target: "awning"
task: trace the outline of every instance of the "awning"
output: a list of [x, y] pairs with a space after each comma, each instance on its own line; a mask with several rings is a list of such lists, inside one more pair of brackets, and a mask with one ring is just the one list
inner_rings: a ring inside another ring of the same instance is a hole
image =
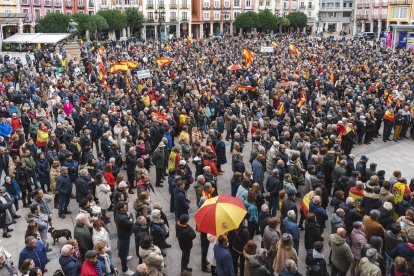
[[31, 43], [36, 44], [34, 43], [47, 44], [55, 44], [65, 39], [69, 36], [69, 33], [18, 33], [11, 36], [4, 40], [3, 39], [3, 43], [19, 43], [23, 44], [27, 43]]

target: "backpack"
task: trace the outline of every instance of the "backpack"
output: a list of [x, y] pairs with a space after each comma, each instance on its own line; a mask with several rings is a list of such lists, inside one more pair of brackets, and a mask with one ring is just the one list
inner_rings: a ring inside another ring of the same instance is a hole
[[53, 273], [53, 276], [65, 276], [62, 270], [59, 269], [57, 270]]

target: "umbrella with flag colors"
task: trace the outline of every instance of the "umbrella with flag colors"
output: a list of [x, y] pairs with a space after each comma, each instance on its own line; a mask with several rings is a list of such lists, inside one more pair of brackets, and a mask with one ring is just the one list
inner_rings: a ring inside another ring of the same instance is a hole
[[245, 216], [247, 212], [242, 200], [238, 198], [225, 195], [220, 195], [213, 198], [207, 199], [197, 212], [195, 215], [195, 219], [198, 231], [218, 236], [224, 233], [238, 228], [240, 224]]
[[228, 68], [227, 66], [227, 70], [231, 71], [235, 71], [243, 69], [242, 68], [241, 66], [236, 64], [234, 64], [230, 65]]

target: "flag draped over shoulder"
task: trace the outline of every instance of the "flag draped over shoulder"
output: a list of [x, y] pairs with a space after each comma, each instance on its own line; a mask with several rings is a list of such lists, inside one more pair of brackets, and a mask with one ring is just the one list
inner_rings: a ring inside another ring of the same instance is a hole
[[156, 58], [155, 61], [158, 65], [158, 67], [159, 65], [161, 69], [162, 68], [166, 65], [170, 63], [171, 63], [171, 58], [166, 57], [162, 57], [160, 58]]
[[38, 147], [46, 147], [47, 143], [48, 143], [48, 139], [49, 135], [48, 130], [38, 129], [37, 135], [36, 144]]
[[305, 217], [309, 212], [309, 205], [315, 193], [313, 192], [315, 191], [311, 191], [305, 195], [302, 200], [300, 204], [300, 210], [304, 213]]
[[244, 48], [242, 55], [246, 60], [245, 62], [245, 66], [250, 66], [252, 63], [254, 58], [254, 54], [249, 50], [250, 49]]
[[299, 52], [294, 44], [290, 44], [289, 49], [291, 54], [294, 54], [299, 57], [300, 56], [300, 52]]
[[389, 111], [391, 110], [387, 110], [384, 115], [383, 119], [389, 121], [389, 122], [393, 122], [394, 120], [394, 114]]
[[278, 107], [277, 112], [276, 111], [277, 116], [281, 116], [284, 112], [284, 104], [285, 103], [281, 102]]

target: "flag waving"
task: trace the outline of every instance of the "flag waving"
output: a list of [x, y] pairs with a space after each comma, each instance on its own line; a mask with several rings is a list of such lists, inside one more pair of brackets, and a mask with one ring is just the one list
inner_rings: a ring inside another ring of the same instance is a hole
[[137, 68], [138, 64], [137, 62], [129, 61], [122, 60], [124, 61], [120, 61], [119, 64], [123, 65], [127, 65], [128, 67], [128, 69], [133, 70]]
[[170, 63], [171, 63], [171, 58], [166, 57], [162, 57], [160, 58], [156, 58], [155, 61], [158, 65], [158, 67], [159, 65], [161, 69], [162, 68], [166, 65]]
[[122, 72], [127, 71], [129, 70], [128, 65], [124, 64], [121, 64], [115, 63], [111, 65], [110, 70], [110, 74], [114, 74]]
[[187, 36], [187, 44], [189, 50], [191, 46], [191, 40], [189, 36]]
[[254, 58], [254, 54], [249, 50], [246, 48], [244, 48], [242, 55], [246, 60], [245, 62], [245, 66], [250, 66], [252, 63]]
[[291, 54], [294, 54], [299, 57], [300, 56], [300, 52], [299, 52], [294, 44], [290, 44], [289, 49]]

